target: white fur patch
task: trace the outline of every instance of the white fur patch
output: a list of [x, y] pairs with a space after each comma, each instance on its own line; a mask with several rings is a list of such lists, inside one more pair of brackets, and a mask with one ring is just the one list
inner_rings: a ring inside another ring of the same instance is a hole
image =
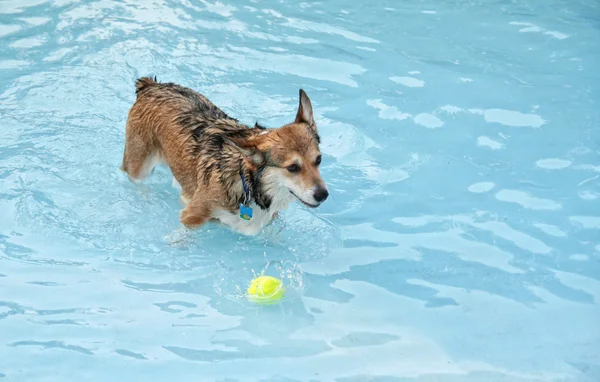
[[250, 206], [253, 210], [253, 217], [249, 220], [242, 219], [239, 215], [239, 210], [234, 214], [227, 210], [215, 210], [212, 216], [230, 228], [242, 234], [250, 236], [256, 235], [266, 226], [271, 222], [275, 213], [287, 208], [290, 203], [296, 198], [285, 188], [279, 188], [272, 198], [272, 202], [269, 209], [265, 210], [261, 209], [256, 203], [252, 202]]
[[172, 187], [180, 191], [182, 190], [182, 188], [178, 181], [173, 176], [172, 183]]
[[155, 152], [147, 157], [144, 162], [137, 178], [129, 177], [132, 182], [138, 184], [151, 175], [156, 166], [167, 164], [165, 159], [160, 152]]

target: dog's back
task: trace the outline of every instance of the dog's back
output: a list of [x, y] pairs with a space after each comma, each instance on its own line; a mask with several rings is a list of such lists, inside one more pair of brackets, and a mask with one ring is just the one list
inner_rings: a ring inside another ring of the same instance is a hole
[[[204, 96], [193, 90], [173, 83], [158, 83], [156, 80], [149, 77], [142, 77], [136, 81], [136, 92], [137, 98], [136, 103], [141, 102], [145, 100], [151, 102], [153, 106], [160, 107], [163, 105], [168, 105], [174, 108], [177, 114], [186, 113], [190, 116], [201, 116], [210, 119], [230, 119], [235, 121], [235, 119], [231, 118]], [[160, 111], [164, 113], [165, 109]]]

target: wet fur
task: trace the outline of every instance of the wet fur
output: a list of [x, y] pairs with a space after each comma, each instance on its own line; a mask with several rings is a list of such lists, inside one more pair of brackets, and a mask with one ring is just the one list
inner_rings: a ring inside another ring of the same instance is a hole
[[[187, 206], [181, 211], [180, 220], [187, 227], [197, 227], [212, 219], [216, 219], [242, 233], [252, 235], [257, 233], [295, 198], [291, 190], [302, 191], [302, 196], [297, 195], [305, 204], [311, 191], [320, 186], [326, 187], [319, 174], [318, 165], [309, 165], [315, 156], [320, 156], [318, 145], [320, 140], [312, 116], [312, 107], [305, 93], [301, 89], [299, 110], [295, 121], [278, 129], [267, 129], [257, 124], [252, 128], [242, 124], [222, 111], [204, 96], [188, 88], [172, 83], [160, 83], [150, 77], [143, 77], [136, 81], [137, 99], [129, 112], [126, 130], [126, 140], [121, 170], [127, 173], [131, 181], [138, 182], [149, 176], [157, 164], [167, 164], [182, 189], [181, 199]], [[242, 176], [249, 189], [254, 216], [249, 222], [239, 217], [239, 207], [246, 197], [242, 184]], [[303, 163], [302, 173], [293, 176], [285, 171], [291, 160]]]

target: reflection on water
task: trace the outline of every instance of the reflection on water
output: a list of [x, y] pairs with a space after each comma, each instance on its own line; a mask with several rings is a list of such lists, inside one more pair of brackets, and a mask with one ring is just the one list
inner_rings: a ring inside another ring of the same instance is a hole
[[[590, 0], [545, 4], [533, 2], [443, 2], [395, 3], [218, 1], [9, 0], [0, 2], [0, 293], [0, 378], [12, 381], [70, 380], [78, 373], [86, 380], [326, 381], [600, 381], [600, 307], [600, 222], [599, 81], [598, 4]], [[317, 211], [295, 205], [257, 238], [242, 237], [213, 224], [193, 233], [178, 224], [179, 200], [168, 170], [160, 169], [143, 185], [132, 185], [119, 170], [127, 111], [134, 99], [133, 81], [144, 74], [196, 88], [242, 122], [278, 126], [293, 119], [300, 86], [310, 94], [323, 141], [323, 174], [333, 196]], [[247, 302], [243, 294], [250, 280], [261, 272], [283, 278], [289, 293], [279, 305], [260, 307]]]

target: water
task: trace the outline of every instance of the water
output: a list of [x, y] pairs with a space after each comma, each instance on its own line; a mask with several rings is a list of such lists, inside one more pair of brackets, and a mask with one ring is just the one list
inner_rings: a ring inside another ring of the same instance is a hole
[[[3, 0], [0, 7], [0, 378], [9, 381], [420, 381], [600, 381], [600, 375], [600, 73], [600, 4], [595, 0], [306, 2], [278, 1], [147, 1]], [[199, 89], [241, 122], [278, 126], [293, 119], [300, 86], [310, 95], [323, 141], [323, 174], [333, 196], [317, 211], [293, 204], [280, 221], [257, 238], [246, 238], [212, 225], [190, 236], [180, 231], [178, 192], [172, 188], [169, 170], [161, 169], [143, 186], [133, 186], [119, 170], [127, 111], [134, 100], [134, 80], [145, 74]], [[252, 276], [262, 272], [284, 278], [289, 292], [281, 305], [256, 307], [241, 296]]]

